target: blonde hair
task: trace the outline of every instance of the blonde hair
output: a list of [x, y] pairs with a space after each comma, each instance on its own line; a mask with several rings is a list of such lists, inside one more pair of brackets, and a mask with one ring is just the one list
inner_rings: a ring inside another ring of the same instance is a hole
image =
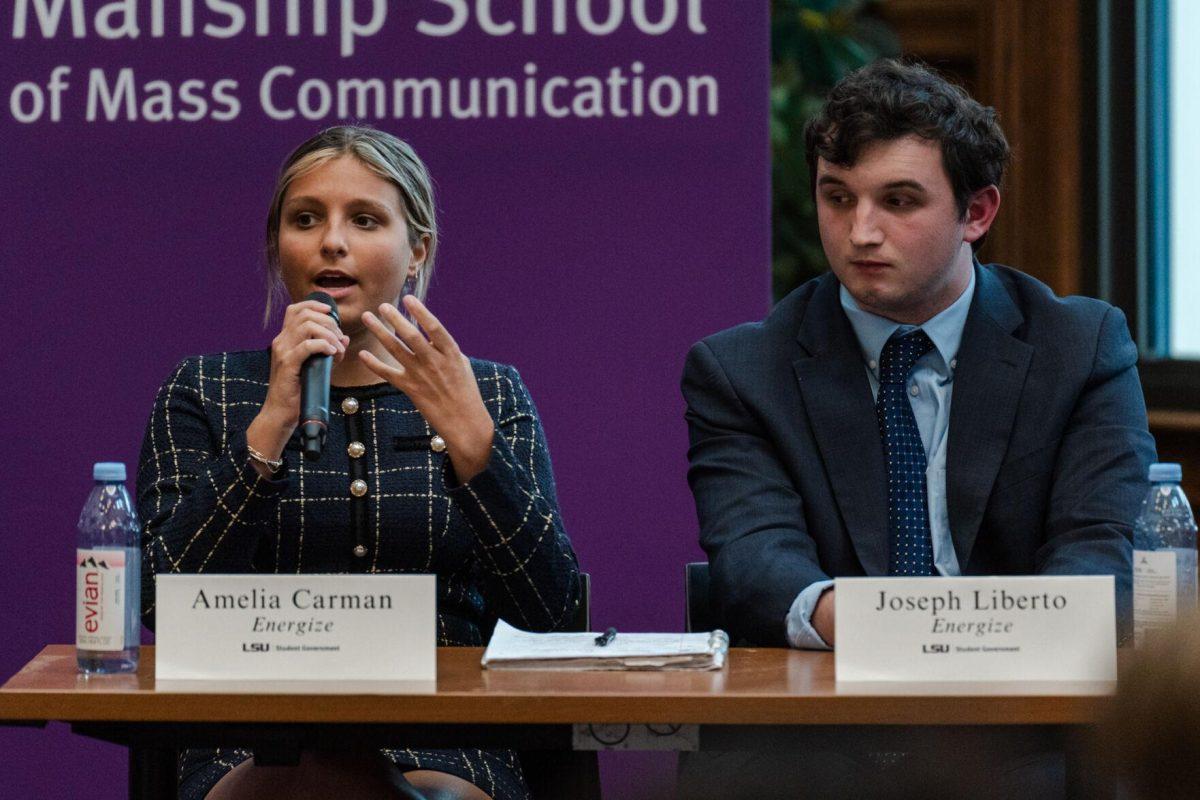
[[267, 296], [263, 322], [268, 325], [277, 303], [289, 302], [282, 278], [279, 257], [279, 241], [282, 207], [286, 193], [293, 181], [331, 160], [351, 154], [373, 172], [397, 187], [403, 203], [410, 246], [415, 247], [427, 236], [425, 260], [418, 270], [412, 293], [424, 302], [434, 268], [438, 237], [432, 183], [425, 165], [407, 143], [386, 132], [365, 126], [350, 125], [327, 128], [303, 143], [291, 153], [282, 166], [268, 212], [266, 238]]

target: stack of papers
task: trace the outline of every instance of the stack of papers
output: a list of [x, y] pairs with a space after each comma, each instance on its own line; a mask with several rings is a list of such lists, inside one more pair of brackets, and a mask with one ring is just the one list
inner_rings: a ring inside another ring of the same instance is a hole
[[482, 659], [483, 668], [490, 669], [619, 670], [675, 670], [679, 669], [716, 670], [724, 666], [729, 644], [728, 634], [720, 630], [702, 633], [620, 633], [605, 646], [596, 646], [597, 633], [531, 633], [517, 629], [500, 619]]

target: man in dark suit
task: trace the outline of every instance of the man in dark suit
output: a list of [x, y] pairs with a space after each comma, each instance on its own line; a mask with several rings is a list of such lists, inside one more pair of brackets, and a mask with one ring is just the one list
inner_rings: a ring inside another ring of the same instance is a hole
[[[731, 633], [758, 645], [832, 646], [832, 577], [866, 575], [1113, 574], [1122, 610], [1130, 608], [1131, 528], [1155, 453], [1136, 370], [1137, 352], [1120, 311], [1095, 299], [1056, 297], [1047, 286], [1013, 269], [976, 263], [972, 253], [996, 217], [1008, 148], [993, 113], [924, 68], [883, 61], [858, 71], [833, 90], [822, 115], [810, 122], [807, 135], [822, 242], [832, 270], [789, 293], [763, 322], [742, 325], [703, 339], [689, 352], [682, 383], [690, 434], [689, 475], [710, 566], [715, 614]], [[922, 447], [893, 449], [892, 462], [908, 454], [925, 462], [923, 471], [889, 465], [888, 430], [919, 435]], [[885, 360], [892, 352], [896, 376], [912, 411], [887, 406]], [[896, 551], [912, 534], [925, 554], [915, 563], [899, 563]], [[807, 588], [821, 588], [802, 613], [797, 603]], [[921, 508], [906, 507], [902, 489], [922, 496]], [[905, 347], [917, 358], [910, 366], [902, 360]]]
[[711, 598], [716, 619], [733, 637], [753, 644], [821, 648], [834, 646], [833, 577], [869, 575], [1110, 574], [1116, 578], [1119, 616], [1127, 620], [1131, 604], [1131, 528], [1155, 453], [1136, 369], [1137, 352], [1120, 311], [1094, 299], [1056, 297], [1047, 286], [1009, 267], [979, 264], [973, 257], [999, 210], [1001, 177], [1010, 153], [993, 111], [923, 67], [881, 60], [841, 81], [805, 133], [822, 243], [832, 270], [784, 297], [763, 322], [742, 325], [705, 338], [690, 351], [682, 379], [690, 435], [689, 476], [711, 572]]

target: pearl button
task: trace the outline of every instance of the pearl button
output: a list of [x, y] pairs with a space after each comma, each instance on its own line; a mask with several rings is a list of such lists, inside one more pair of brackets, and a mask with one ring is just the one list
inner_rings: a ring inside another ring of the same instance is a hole
[[876, 360], [870, 360], [869, 363], [869, 368], [872, 370], [876, 370], [878, 365]]
[[359, 544], [353, 548], [353, 555], [360, 558], [365, 556], [367, 551], [364, 545]]
[[342, 401], [341, 407], [343, 412], [347, 415], [353, 415], [359, 410], [359, 403], [356, 398], [348, 397]]
[[920, 391], [918, 386], [914, 385], [910, 388], [910, 393], [913, 397], [917, 397]]
[[446, 450], [446, 444], [443, 438], [439, 435], [434, 435], [431, 440], [431, 448], [433, 452], [440, 453]]
[[350, 486], [350, 493], [356, 497], [361, 497], [366, 494], [368, 488], [366, 482], [360, 479], [355, 479]]
[[957, 358], [951, 359], [950, 364], [951, 369], [956, 369], [957, 365], [957, 359], [955, 359]]
[[365, 452], [365, 446], [360, 442], [355, 441], [348, 444], [347, 451], [350, 457], [356, 459], [362, 456]]

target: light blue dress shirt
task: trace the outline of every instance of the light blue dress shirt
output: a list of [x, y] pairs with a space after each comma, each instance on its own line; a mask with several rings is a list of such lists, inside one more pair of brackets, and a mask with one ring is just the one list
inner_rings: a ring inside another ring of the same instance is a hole
[[[902, 324], [862, 310], [844, 286], [840, 288], [841, 303], [860, 344], [873, 395], [877, 397], [879, 386], [879, 357], [886, 342], [898, 329], [905, 333], [920, 327], [936, 346], [918, 360], [909, 379], [909, 396], [926, 455], [927, 501], [935, 567], [941, 576], [957, 576], [961, 574], [949, 528], [946, 498], [946, 461], [951, 398], [957, 354], [975, 286], [975, 274], [972, 268], [970, 283], [956, 301], [920, 326]], [[834, 584], [832, 580], [814, 582], [801, 592], [791, 606], [786, 621], [788, 642], [795, 648], [830, 649], [811, 624], [811, 616], [821, 595]]]

